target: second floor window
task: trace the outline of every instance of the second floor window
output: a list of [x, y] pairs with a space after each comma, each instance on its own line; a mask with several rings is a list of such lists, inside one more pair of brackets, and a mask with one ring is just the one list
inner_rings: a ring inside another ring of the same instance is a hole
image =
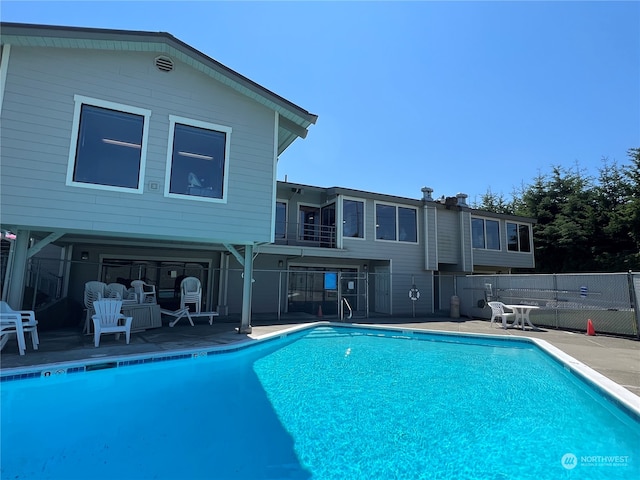
[[275, 232], [275, 239], [282, 239], [286, 238], [287, 225], [286, 218], [287, 210], [287, 206], [286, 202], [277, 201], [276, 204]]
[[148, 125], [149, 111], [137, 108], [75, 95], [74, 130], [74, 148], [70, 153], [67, 181], [67, 185], [81, 186], [95, 188], [142, 193], [142, 189]]
[[376, 239], [381, 240], [396, 240], [396, 207], [390, 205], [376, 204]]
[[507, 230], [507, 243], [509, 251], [522, 252], [531, 252], [531, 241], [530, 226], [526, 224], [513, 223], [507, 222], [506, 226]]
[[354, 238], [364, 238], [364, 202], [353, 200], [343, 200], [343, 231], [342, 233], [343, 237]]
[[496, 250], [500, 250], [500, 245], [499, 222], [495, 220], [484, 219], [480, 218], [472, 218], [472, 230], [473, 248]]
[[415, 209], [411, 208], [398, 207], [399, 241], [412, 242], [417, 242], [417, 213]]
[[417, 212], [415, 208], [397, 207], [393, 205], [380, 204], [376, 204], [376, 239], [381, 240], [387, 240], [417, 243]]
[[170, 116], [170, 134], [169, 158], [167, 163], [168, 175], [169, 180], [165, 188], [165, 193], [169, 196], [179, 195], [193, 197], [201, 199], [226, 199], [226, 191], [229, 148], [231, 128], [178, 117]]

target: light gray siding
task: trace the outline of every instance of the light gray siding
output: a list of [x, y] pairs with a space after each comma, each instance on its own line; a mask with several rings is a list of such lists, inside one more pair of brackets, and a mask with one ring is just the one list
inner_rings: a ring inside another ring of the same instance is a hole
[[[433, 307], [432, 300], [432, 272], [424, 270], [425, 260], [424, 237], [424, 213], [423, 208], [407, 204], [388, 202], [397, 206], [417, 208], [417, 223], [418, 243], [376, 240], [376, 221], [375, 202], [371, 199], [365, 199], [365, 240], [358, 239], [344, 238], [342, 242], [350, 257], [389, 261], [390, 266], [392, 289], [391, 303], [394, 314], [407, 314], [412, 312], [412, 307], [416, 306], [416, 313], [422, 314], [431, 313]], [[422, 293], [420, 300], [413, 305], [408, 293], [415, 283]]]
[[424, 222], [423, 229], [423, 239], [422, 243], [425, 257], [425, 262], [424, 266], [425, 270], [437, 271], [438, 269], [437, 229], [437, 214], [435, 206], [429, 202], [423, 207], [422, 212]]
[[[1, 151], [2, 169], [1, 184], [2, 222], [7, 225], [20, 225], [30, 228], [148, 237], [240, 243], [270, 241], [273, 197], [275, 116], [273, 111], [178, 61], [172, 73], [159, 72], [153, 64], [158, 53], [92, 51], [79, 49], [33, 48], [12, 46], [2, 112]], [[72, 129], [75, 94], [151, 110], [143, 195], [73, 187], [65, 185]], [[227, 204], [219, 204], [163, 197], [169, 128], [169, 114], [232, 127]], [[159, 182], [158, 190], [149, 190], [149, 182]]]
[[440, 264], [449, 264], [458, 265], [461, 263], [460, 234], [460, 224], [459, 213], [457, 210], [437, 209], [437, 231], [438, 237], [437, 241], [438, 255], [438, 260]]
[[504, 249], [501, 251], [494, 251], [490, 250], [474, 249], [473, 251], [474, 265], [479, 266], [498, 267], [521, 268], [534, 268], [534, 258], [532, 253], [515, 252], [511, 252]]

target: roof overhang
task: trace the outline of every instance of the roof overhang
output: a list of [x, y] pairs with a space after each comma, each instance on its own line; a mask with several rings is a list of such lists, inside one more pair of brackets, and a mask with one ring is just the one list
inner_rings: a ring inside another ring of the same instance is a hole
[[311, 113], [227, 67], [168, 33], [58, 26], [12, 23], [1, 22], [0, 27], [0, 43], [28, 47], [73, 48], [116, 51], [155, 52], [169, 56], [186, 64], [279, 113], [278, 154], [282, 153], [297, 137], [305, 138], [309, 126], [316, 123], [317, 115]]

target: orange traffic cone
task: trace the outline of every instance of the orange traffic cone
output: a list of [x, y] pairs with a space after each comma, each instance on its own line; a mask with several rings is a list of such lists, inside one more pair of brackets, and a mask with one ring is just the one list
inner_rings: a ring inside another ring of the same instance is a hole
[[318, 311], [317, 313], [317, 317], [321, 318], [323, 316], [322, 309], [321, 305], [319, 305]]
[[587, 335], [591, 336], [595, 336], [596, 335], [594, 327], [591, 319], [588, 319], [587, 326]]

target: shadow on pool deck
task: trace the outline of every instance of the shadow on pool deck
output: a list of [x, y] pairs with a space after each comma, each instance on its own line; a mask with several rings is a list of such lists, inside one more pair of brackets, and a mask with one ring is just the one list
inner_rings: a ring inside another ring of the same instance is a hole
[[[89, 361], [131, 355], [158, 353], [195, 348], [205, 348], [248, 340], [297, 325], [316, 322], [320, 320], [335, 321], [335, 318], [327, 317], [320, 319], [312, 315], [296, 314], [281, 319], [265, 318], [255, 315], [252, 321], [253, 332], [249, 335], [236, 333], [239, 320], [227, 320], [217, 319], [212, 326], [206, 320], [197, 320], [194, 328], [183, 320], [171, 329], [165, 322], [162, 328], [132, 333], [130, 344], [126, 346], [123, 335], [117, 342], [114, 335], [103, 335], [98, 348], [94, 348], [92, 336], [82, 335], [79, 330], [73, 329], [40, 332], [40, 350], [34, 351], [27, 340], [27, 355], [18, 356], [17, 343], [13, 339], [3, 348], [0, 358], [0, 368], [4, 371], [14, 368], [83, 360]], [[456, 320], [447, 318], [404, 318], [371, 318], [358, 320], [358, 324], [372, 324], [430, 330], [515, 336], [526, 336], [544, 340], [614, 381], [639, 397], [640, 406], [640, 340], [599, 335], [593, 336], [572, 332], [542, 328], [537, 331], [499, 328], [485, 320], [460, 318]]]

